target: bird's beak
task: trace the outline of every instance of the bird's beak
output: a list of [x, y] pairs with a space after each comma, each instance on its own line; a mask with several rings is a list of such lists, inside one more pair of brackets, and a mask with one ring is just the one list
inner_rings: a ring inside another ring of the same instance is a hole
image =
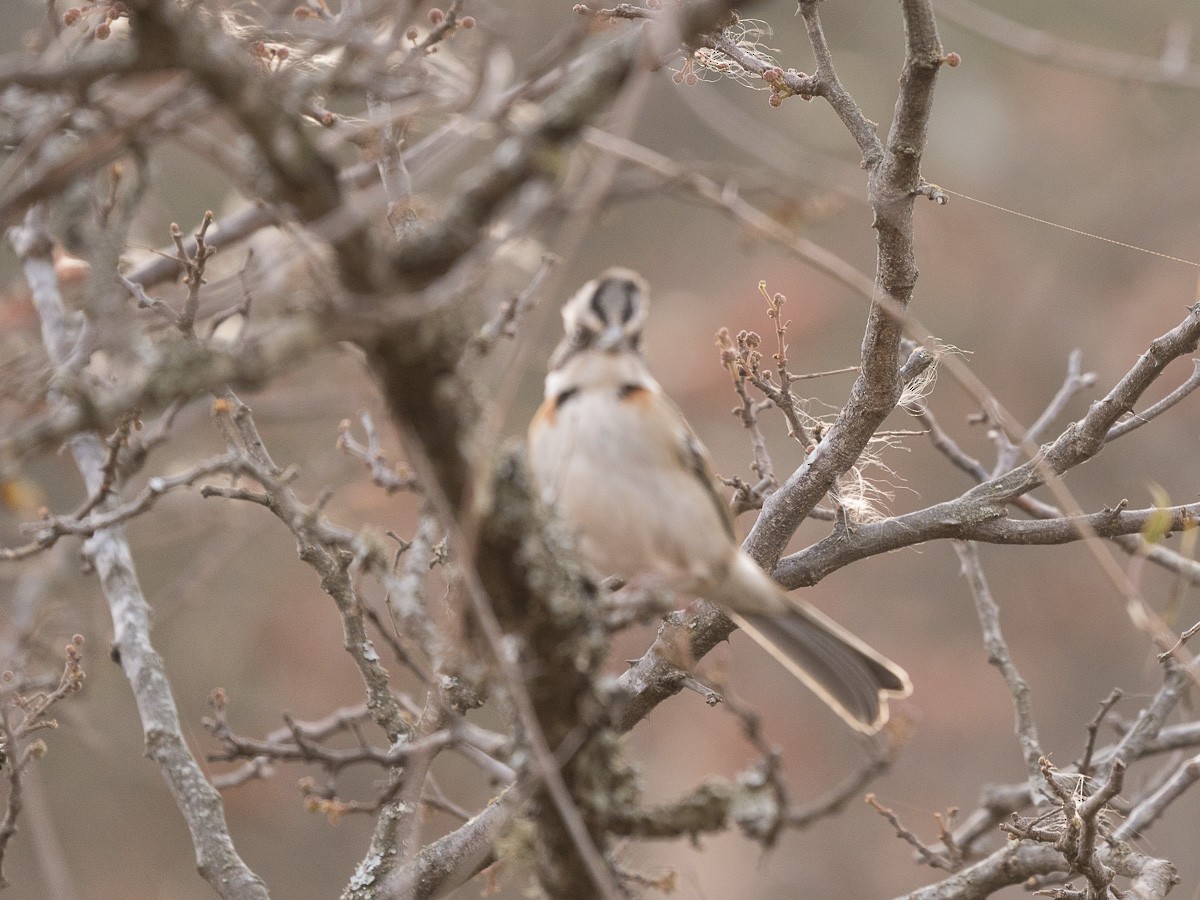
[[596, 345], [599, 350], [606, 352], [611, 352], [617, 350], [625, 344], [626, 340], [624, 329], [622, 325], [614, 323], [609, 325], [601, 332]]

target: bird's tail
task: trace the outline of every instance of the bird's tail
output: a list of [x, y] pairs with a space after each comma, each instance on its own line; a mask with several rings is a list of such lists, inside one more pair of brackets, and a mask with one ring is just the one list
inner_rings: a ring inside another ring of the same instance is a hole
[[875, 733], [889, 720], [888, 699], [908, 696], [913, 690], [907, 672], [806, 602], [787, 594], [745, 554], [740, 553], [720, 592], [728, 596], [710, 598], [728, 610], [743, 610], [731, 613], [734, 622], [789, 670], [852, 727], [863, 733]]

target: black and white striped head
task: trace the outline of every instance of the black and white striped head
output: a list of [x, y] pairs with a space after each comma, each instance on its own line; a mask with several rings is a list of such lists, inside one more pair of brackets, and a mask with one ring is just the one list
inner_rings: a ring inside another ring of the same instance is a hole
[[559, 366], [572, 355], [584, 350], [595, 350], [608, 353], [638, 352], [642, 328], [648, 314], [649, 300], [648, 285], [640, 275], [625, 268], [610, 268], [595, 279], [585, 284], [562, 309], [565, 335], [554, 355], [551, 368]]

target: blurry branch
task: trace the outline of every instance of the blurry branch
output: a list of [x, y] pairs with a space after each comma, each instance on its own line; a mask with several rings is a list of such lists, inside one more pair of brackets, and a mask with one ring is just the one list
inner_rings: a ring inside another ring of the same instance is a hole
[[89, 537], [100, 530], [118, 525], [152, 509], [160, 498], [175, 489], [192, 485], [197, 481], [212, 474], [229, 471], [235, 467], [235, 458], [229, 453], [195, 465], [175, 475], [152, 477], [135, 499], [123, 503], [110, 505], [105, 511], [91, 515], [49, 516], [24, 527], [36, 532], [37, 536], [33, 541], [20, 547], [0, 549], [0, 559], [11, 560], [22, 559], [53, 546], [62, 537], [72, 535]]
[[182, 338], [161, 342], [148, 349], [142, 365], [127, 372], [120, 382], [107, 388], [103, 393], [92, 393], [79, 381], [70, 385], [80, 396], [68, 398], [75, 401], [59, 404], [0, 442], [0, 460], [13, 460], [34, 451], [47, 449], [80, 431], [107, 430], [122, 417], [140, 409], [160, 409], [176, 401], [189, 400], [213, 392], [225, 385], [253, 389], [262, 387], [276, 377], [300, 364], [316, 349], [330, 341], [329, 333], [322, 333], [316, 323], [298, 316], [276, 323], [269, 332], [247, 337], [234, 348], [216, 344], [198, 344]]
[[863, 789], [889, 768], [894, 752], [893, 748], [875, 755], [833, 790], [803, 806], [790, 806], [779, 794], [760, 768], [741, 773], [733, 780], [711, 779], [682, 797], [660, 806], [617, 809], [611, 812], [606, 826], [616, 835], [644, 839], [659, 840], [686, 837], [695, 841], [701, 834], [725, 831], [731, 826], [737, 826], [745, 836], [769, 847], [778, 828], [803, 829], [839, 812], [849, 803], [861, 796]]
[[1071, 69], [1110, 79], [1192, 89], [1200, 88], [1200, 67], [1188, 61], [1191, 39], [1190, 27], [1182, 20], [1172, 27], [1162, 54], [1158, 59], [1087, 45], [1029, 27], [968, 0], [934, 0], [938, 13], [943, 18], [983, 38], [1026, 56], [1059, 68]]
[[827, 249], [800, 235], [740, 196], [735, 185], [727, 182], [723, 184], [692, 170], [664, 155], [629, 140], [595, 128], [585, 129], [584, 140], [598, 149], [639, 166], [688, 191], [727, 212], [738, 222], [790, 250], [819, 271], [823, 272], [869, 300], [872, 295], [872, 282], [855, 267]]
[[93, 42], [84, 51], [72, 55], [65, 61], [60, 60], [49, 63], [31, 63], [21, 55], [13, 54], [0, 61], [0, 88], [16, 86], [38, 91], [60, 92], [67, 88], [86, 86], [109, 75], [125, 73], [135, 70], [136, 57], [129, 46], [114, 42]]
[[478, 846], [482, 836], [492, 840], [511, 823], [516, 798], [529, 798], [529, 814], [536, 836], [534, 854], [539, 880], [550, 897], [620, 896], [603, 852], [606, 843], [601, 816], [629, 790], [629, 774], [616, 757], [603, 703], [596, 693], [596, 673], [608, 646], [593, 591], [545, 523], [529, 491], [520, 457], [506, 454], [495, 469], [489, 506], [480, 519], [477, 541], [473, 546], [455, 534], [454, 544], [471, 555], [461, 563], [469, 599], [489, 648], [498, 658], [502, 687], [517, 709], [522, 744], [529, 746], [517, 783], [497, 802], [449, 836], [422, 849], [409, 864], [382, 863], [400, 825], [381, 819], [369, 854], [360, 867], [371, 866], [371, 885], [360, 879], [352, 897], [441, 896], [470, 877], [492, 858], [492, 848]]
[[184, 119], [198, 114], [194, 98], [183, 79], [169, 79], [155, 90], [127, 98], [117, 123], [109, 129], [86, 137], [78, 148], [45, 163], [0, 187], [0, 222], [11, 222], [31, 205], [66, 191], [73, 184], [112, 164], [128, 153], [132, 144], [164, 134], [174, 128]]
[[31, 736], [42, 730], [57, 728], [59, 723], [48, 715], [53, 706], [81, 689], [85, 676], [82, 668], [80, 650], [84, 639], [77, 634], [65, 648], [66, 661], [57, 685], [48, 691], [37, 690], [27, 695], [23, 692], [29, 689], [11, 670], [2, 673], [7, 695], [0, 710], [0, 726], [3, 732], [3, 743], [0, 747], [0, 770], [6, 770], [9, 789], [3, 816], [0, 820], [0, 889], [9, 885], [3, 873], [4, 858], [10, 840], [17, 832], [17, 821], [24, 804], [22, 777], [31, 760], [42, 757], [47, 751], [47, 745], [40, 738], [30, 741]]
[[[494, 95], [500, 85], [483, 85], [477, 103], [479, 107], [468, 110], [467, 123], [458, 118], [439, 128], [400, 154], [397, 165], [409, 171], [454, 159], [462, 150], [455, 142], [465, 143], [463, 133], [470, 133], [471, 124], [479, 126], [477, 119], [490, 120], [497, 106], [503, 106]], [[252, 205], [216, 220], [208, 236], [209, 246], [218, 249], [236, 244], [264, 228], [282, 223], [286, 217], [283, 210], [262, 200], [256, 200]], [[175, 275], [178, 267], [168, 246], [160, 250], [150, 259], [137, 265], [126, 274], [129, 279], [149, 288]], [[339, 182], [344, 192], [360, 191], [373, 185], [378, 177], [377, 165], [364, 163], [350, 166], [339, 173]], [[195, 252], [194, 238], [184, 238], [186, 252]], [[323, 229], [313, 222], [313, 231], [322, 237]], [[338, 229], [329, 227], [329, 235], [337, 233]], [[337, 217], [330, 217], [330, 226], [336, 221]]]
[[[266, 93], [262, 76], [243, 49], [219, 29], [210, 28], [206, 19], [165, 0], [129, 0], [131, 30], [140, 65], [149, 72], [163, 69], [187, 71], [252, 140], [266, 166], [269, 180], [264, 193], [277, 201], [291, 203], [301, 221], [312, 221], [338, 209], [342, 199], [335, 166], [319, 151], [298, 112], [304, 107], [291, 79], [272, 79], [272, 90]], [[371, 259], [363, 224], [332, 242], [348, 289], [361, 289], [370, 285]]]
[[[219, 895], [225, 898], [267, 898], [264, 884], [242, 861], [232, 844], [220, 796], [205, 778], [183, 739], [177, 711], [163, 664], [149, 640], [149, 608], [139, 586], [127, 541], [119, 525], [97, 531], [85, 545], [85, 552], [95, 568], [110, 607], [114, 629], [114, 651], [133, 690], [145, 734], [147, 754], [158, 764], [190, 831], [199, 870]], [[42, 326], [43, 341], [54, 365], [62, 366], [69, 357], [76, 338], [66, 316], [40, 207], [31, 209], [23, 226], [10, 231], [9, 240], [21, 261]], [[107, 448], [97, 434], [79, 428], [68, 446], [91, 494], [99, 494], [103, 483]], [[115, 502], [112, 495], [99, 506], [103, 513]]]
[[372, 419], [368, 413], [364, 412], [359, 417], [367, 441], [366, 445], [361, 444], [353, 437], [349, 419], [343, 420], [339, 426], [338, 447], [349, 455], [360, 460], [368, 467], [373, 482], [390, 494], [405, 490], [415, 491], [419, 489], [415, 478], [409, 473], [388, 464], [379, 443], [378, 435]]
[[514, 338], [518, 332], [518, 324], [533, 303], [551, 271], [560, 261], [555, 255], [548, 253], [543, 256], [538, 269], [529, 283], [521, 292], [505, 299], [493, 317], [482, 326], [464, 351], [460, 366], [465, 367], [488, 355], [502, 338]]
[[[427, 574], [439, 557], [438, 542], [442, 530], [429, 505], [425, 503], [420, 510], [415, 531], [410, 541], [403, 543], [392, 563], [392, 577], [388, 580], [383, 600], [399, 644], [401, 634], [408, 643], [414, 641], [425, 648], [431, 659], [435, 671], [445, 671], [446, 661], [441, 658], [443, 649], [437, 637], [427, 598]], [[427, 684], [433, 677], [405, 648], [395, 648], [396, 656]]]

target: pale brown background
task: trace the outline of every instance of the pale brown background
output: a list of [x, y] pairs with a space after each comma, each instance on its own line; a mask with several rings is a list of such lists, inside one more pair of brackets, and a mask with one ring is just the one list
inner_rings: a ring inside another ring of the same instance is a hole
[[[1037, 64], [944, 22], [942, 40], [964, 63], [940, 75], [924, 172], [930, 181], [1039, 217], [1194, 260], [1200, 200], [1198, 93], [1122, 83]], [[1074, 346], [1106, 390], [1153, 337], [1176, 324], [1196, 295], [1196, 268], [1050, 228], [953, 197], [947, 207], [917, 204], [920, 277], [912, 309], [940, 338], [967, 351], [972, 368], [1022, 421], [1032, 421], [1058, 386]], [[280, 527], [263, 512], [188, 495], [173, 497], [129, 531], [144, 588], [156, 611], [155, 637], [198, 754], [215, 748], [198, 724], [213, 686], [229, 690], [232, 722], [246, 734], [276, 728], [280, 711], [311, 718], [362, 699], [334, 609]], [[795, 370], [808, 371], [854, 365], [866, 307], [859, 297], [700, 205], [657, 194], [613, 207], [596, 222], [564, 278], [571, 287], [610, 263], [643, 270], [657, 290], [645, 350], [658, 376], [712, 450], [721, 471], [749, 476], [749, 442], [730, 412], [734, 399], [712, 343], [718, 327], [770, 330], [756, 282], [787, 294]], [[835, 574], [805, 595], [908, 668], [917, 690], [901, 712], [914, 723], [898, 763], [873, 789], [918, 833], [933, 838], [932, 812], [975, 803], [982, 784], [1023, 778], [1008, 695], [985, 660], [971, 603], [950, 547], [936, 544], [876, 558]], [[141, 756], [141, 734], [124, 677], [106, 658], [110, 624], [96, 585], [68, 555], [39, 635], [55, 647], [76, 630], [87, 635], [87, 690], [66, 707], [37, 775], [69, 873], [80, 898], [207, 898], [182, 822], [153, 765]], [[664, 73], [651, 87], [635, 139], [714, 175], [735, 178], [758, 202], [797, 201], [823, 208], [801, 231], [870, 273], [875, 249], [855, 147], [825, 103], [792, 101], [771, 110], [766, 96], [729, 83], [677, 88]], [[1096, 705], [1115, 685], [1125, 689], [1127, 716], [1159, 681], [1150, 654], [1084, 549], [985, 548], [983, 555], [1016, 662], [1029, 682], [1044, 746], [1064, 766], [1077, 756]], [[875, 813], [858, 803], [809, 832], [785, 834], [771, 854], [734, 835], [631, 849], [627, 862], [644, 870], [677, 869], [681, 898], [872, 898], [890, 896], [934, 879]], [[369, 408], [384, 420], [373, 388], [351, 356], [330, 352], [250, 401], [277, 460], [302, 466], [300, 489], [313, 498], [327, 483], [340, 487], [328, 513], [342, 523], [412, 530], [411, 502], [384, 499], [333, 446], [337, 421]], [[280, 898], [336, 897], [366, 848], [370, 822], [352, 816], [335, 828], [301, 808], [297, 770], [283, 769], [272, 782], [250, 784], [225, 795], [240, 852]], [[847, 729], [747, 642], [738, 637], [708, 660], [764, 718], [797, 801], [818, 795], [855, 768], [862, 754]], [[687, 693], [659, 709], [628, 738], [651, 799], [669, 799], [713, 774], [731, 776], [754, 758], [732, 716]], [[1073, 473], [1067, 482], [1088, 510], [1123, 499], [1148, 506], [1152, 482], [1178, 503], [1197, 499], [1197, 405], [1193, 399]], [[1200, 32], [1200, 6], [1187, 2], [990, 2], [1021, 22], [1098, 46], [1154, 56], [1173, 22]], [[895, 3], [830, 0], [821, 9], [840, 75], [870, 117], [887, 128], [901, 59], [901, 22]], [[155, 166], [183, 173], [145, 222], [141, 240], [161, 245], [169, 220], [190, 223], [225, 197], [219, 177], [175, 150], [157, 155]], [[955, 495], [968, 483], [918, 437], [887, 459], [903, 479], [891, 508], [899, 512]], [[516, 0], [503, 17], [481, 3], [472, 12], [519, 47], [535, 48], [572, 16], [569, 4]], [[1174, 805], [1146, 845], [1180, 865], [1183, 899], [1200, 892], [1195, 836], [1200, 796]], [[529, 322], [542, 336], [508, 419], [519, 435], [538, 398], [542, 363], [555, 338], [555, 311], [547, 305]], [[811, 60], [793, 2], [771, 2], [753, 11], [774, 25], [779, 62], [804, 70]], [[931, 400], [944, 425], [971, 451], [992, 460], [985, 435], [964, 423], [973, 406], [947, 376]], [[220, 440], [199, 403], [154, 471], [219, 450]], [[26, 821], [8, 859], [12, 897], [42, 899]], [[81, 498], [77, 477], [64, 461], [47, 461], [32, 471], [58, 510]], [[438, 773], [460, 803], [477, 808], [490, 794], [475, 774], [446, 759]], [[39, 3], [8, 3], [3, 39], [13, 44], [45, 14]], [[775, 462], [785, 472], [802, 457], [772, 422]], [[646, 631], [623, 637], [613, 654], [613, 670], [646, 647]], [[813, 392], [836, 407], [850, 384], [845, 376], [814, 383]], [[825, 523], [804, 525], [796, 546], [824, 535]], [[1145, 589], [1161, 602], [1167, 580], [1152, 574]], [[503, 897], [522, 897], [522, 879], [508, 874]], [[0, 603], [13, 585], [14, 570], [2, 569]], [[1186, 626], [1200, 613], [1192, 599], [1181, 616]], [[1160, 393], [1187, 375], [1178, 363]], [[476, 897], [482, 885], [473, 881], [455, 896]]]

